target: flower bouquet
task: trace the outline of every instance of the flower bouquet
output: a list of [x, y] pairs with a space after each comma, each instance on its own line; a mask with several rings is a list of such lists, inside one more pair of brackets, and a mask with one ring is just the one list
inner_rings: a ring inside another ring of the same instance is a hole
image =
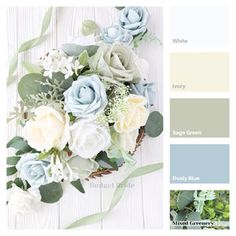
[[86, 20], [83, 24], [82, 30], [83, 35], [57, 49], [52, 49], [41, 57], [39, 63], [30, 66], [29, 73], [23, 76], [18, 83], [18, 93], [21, 100], [15, 110], [10, 115], [10, 119], [16, 119], [18, 124], [22, 126], [23, 136], [16, 136], [8, 142], [7, 147], [16, 149], [15, 155], [7, 158], [7, 174], [10, 179], [6, 184], [10, 192], [8, 203], [15, 211], [23, 213], [29, 212], [36, 207], [38, 202], [53, 203], [58, 201], [63, 195], [61, 183], [67, 181], [84, 194], [83, 182], [92, 178], [117, 171], [123, 165], [133, 166], [135, 162], [134, 152], [138, 147], [145, 135], [156, 137], [162, 133], [162, 115], [157, 111], [152, 111], [155, 93], [154, 84], [148, 82], [148, 62], [137, 55], [134, 49], [142, 41], [151, 37], [146, 27], [150, 15], [145, 7], [124, 7], [120, 12], [120, 18], [116, 25], [101, 29], [94, 21]]

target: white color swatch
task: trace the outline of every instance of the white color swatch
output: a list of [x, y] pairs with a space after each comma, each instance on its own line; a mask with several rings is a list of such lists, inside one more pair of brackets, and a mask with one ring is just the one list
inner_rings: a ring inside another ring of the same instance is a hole
[[171, 7], [171, 45], [175, 46], [182, 46], [184, 47], [189, 46], [210, 47], [214, 47], [221, 46], [219, 47], [227, 46], [228, 42], [228, 19], [228, 7]]

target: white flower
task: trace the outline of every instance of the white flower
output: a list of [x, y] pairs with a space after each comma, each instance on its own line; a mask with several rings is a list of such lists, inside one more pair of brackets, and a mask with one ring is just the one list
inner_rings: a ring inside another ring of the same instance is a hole
[[15, 185], [9, 190], [8, 195], [8, 205], [11, 210], [16, 214], [28, 214], [38, 210], [39, 206], [40, 206], [41, 196], [39, 190], [35, 188], [30, 188], [26, 191], [23, 190]]
[[63, 180], [67, 180], [68, 178], [64, 170], [65, 166], [59, 159], [60, 158], [55, 158], [55, 162], [54, 159], [54, 155], [51, 156], [50, 166], [49, 164], [50, 172], [51, 176], [50, 177], [51, 181], [57, 182], [61, 182]]
[[87, 159], [95, 157], [100, 151], [102, 151], [106, 150], [110, 147], [111, 143], [111, 139], [110, 132], [108, 127], [101, 126], [99, 125], [94, 121], [88, 121], [80, 120], [76, 122], [70, 127], [70, 134], [69, 147], [72, 152], [77, 155], [83, 158]]
[[136, 140], [138, 136], [139, 132], [138, 129], [135, 130], [128, 133], [120, 133], [120, 144], [124, 151], [129, 152], [134, 152], [136, 145]]
[[28, 142], [30, 146], [38, 151], [49, 151], [52, 147], [62, 150], [65, 146], [69, 138], [69, 115], [61, 113], [50, 107], [46, 106], [41, 106], [36, 108], [34, 112], [35, 116], [30, 120], [26, 124], [23, 130], [24, 136]]
[[52, 74], [55, 73], [60, 72], [64, 74], [66, 79], [73, 75], [74, 71], [73, 70], [74, 65], [73, 64], [74, 58], [72, 57], [68, 57], [63, 51], [53, 49], [55, 50], [51, 50], [46, 56], [42, 58], [42, 66], [44, 70], [44, 76], [48, 76], [48, 77], [52, 78]]

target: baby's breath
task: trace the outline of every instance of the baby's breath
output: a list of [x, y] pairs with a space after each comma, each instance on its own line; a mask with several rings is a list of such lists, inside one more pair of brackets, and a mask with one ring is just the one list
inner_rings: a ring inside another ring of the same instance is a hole
[[129, 86], [123, 85], [112, 85], [107, 92], [108, 94], [108, 104], [105, 109], [104, 113], [100, 114], [97, 119], [98, 122], [103, 124], [106, 123], [115, 123], [119, 116], [123, 114], [127, 111], [127, 102], [126, 97], [128, 96], [129, 92]]

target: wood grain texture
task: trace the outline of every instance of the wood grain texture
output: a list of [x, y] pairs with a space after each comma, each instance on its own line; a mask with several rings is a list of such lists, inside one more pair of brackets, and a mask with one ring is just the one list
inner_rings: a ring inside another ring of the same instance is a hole
[[[13, 229], [62, 229], [75, 220], [79, 218], [99, 211], [106, 210], [109, 205], [112, 195], [117, 183], [123, 180], [131, 170], [139, 166], [158, 162], [162, 161], [162, 137], [154, 139], [145, 137], [143, 144], [137, 151], [135, 155], [137, 162], [135, 167], [130, 168], [122, 167], [119, 172], [84, 183], [85, 185], [86, 194], [81, 194], [71, 185], [63, 184], [64, 195], [58, 204], [42, 204], [41, 210], [33, 214], [24, 216], [15, 216], [12, 212], [8, 211], [8, 228]], [[95, 229], [153, 229], [162, 228], [162, 203], [163, 205], [162, 192], [162, 171], [132, 180], [129, 184], [121, 201], [115, 208], [108, 217], [96, 224], [80, 228]], [[70, 36], [74, 37], [78, 36], [82, 21], [85, 19], [90, 19], [94, 20], [101, 26], [107, 26], [117, 22], [119, 11], [114, 8], [106, 7], [59, 7], [54, 10], [52, 22], [49, 29], [49, 33], [46, 41], [39, 46], [20, 56], [20, 61], [27, 61], [32, 63], [36, 61], [49, 50], [53, 48], [58, 48], [63, 43], [67, 42]], [[9, 58], [16, 50], [19, 45], [26, 40], [35, 36], [39, 33], [42, 17], [46, 10], [45, 6], [35, 8], [27, 7], [25, 8], [9, 8], [7, 12], [8, 42], [8, 46]], [[162, 72], [162, 48], [157, 41], [149, 44], [143, 44], [137, 49], [137, 53], [142, 57], [148, 60], [150, 67], [150, 80], [156, 83], [157, 96], [155, 107], [162, 111], [162, 93], [163, 89]], [[148, 26], [149, 29], [162, 39], [162, 8], [148, 8], [151, 16]], [[17, 88], [17, 82], [8, 87], [8, 112], [12, 110], [13, 106], [18, 102]], [[14, 121], [8, 124], [8, 140], [16, 135], [20, 135], [21, 131]], [[22, 77], [26, 72], [19, 63], [17, 70], [18, 79]]]

